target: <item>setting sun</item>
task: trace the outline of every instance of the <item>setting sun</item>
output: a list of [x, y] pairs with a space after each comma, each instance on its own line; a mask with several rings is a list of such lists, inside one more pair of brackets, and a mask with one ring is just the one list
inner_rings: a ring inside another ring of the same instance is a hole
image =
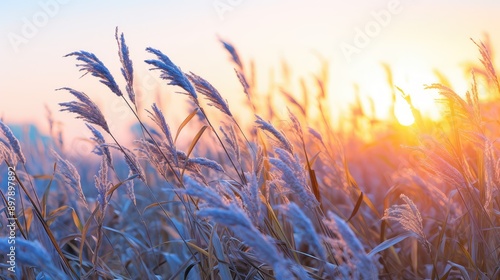
[[[394, 63], [392, 67], [394, 78], [394, 84], [398, 89], [397, 94], [409, 95], [413, 106], [421, 113], [424, 118], [429, 118], [435, 120], [440, 119], [440, 113], [439, 108], [436, 102], [436, 92], [424, 88], [428, 85], [439, 82], [439, 78], [434, 75], [433, 70], [434, 68], [432, 60], [421, 58], [409, 57], [405, 56]], [[461, 80], [461, 77], [452, 76], [453, 78]], [[401, 107], [405, 107], [409, 104], [401, 105]]]

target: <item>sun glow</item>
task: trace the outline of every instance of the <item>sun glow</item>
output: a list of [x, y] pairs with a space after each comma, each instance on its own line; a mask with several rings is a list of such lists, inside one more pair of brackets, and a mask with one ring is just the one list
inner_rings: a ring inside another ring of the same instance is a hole
[[439, 79], [434, 75], [431, 64], [425, 64], [424, 62], [413, 59], [406, 59], [396, 64], [393, 69], [394, 79], [394, 85], [399, 89], [395, 91], [397, 96], [395, 107], [395, 113], [399, 121], [403, 126], [403, 118], [405, 123], [409, 123], [411, 118], [414, 122], [414, 118], [410, 104], [405, 100], [404, 96], [408, 95], [411, 100], [411, 104], [415, 109], [419, 111], [423, 118], [438, 120], [441, 116], [438, 104], [436, 102], [436, 92], [424, 88], [428, 85], [439, 82]]
[[[433, 61], [420, 60], [416, 58], [399, 55], [399, 59], [392, 60], [388, 58], [387, 63], [383, 63], [381, 68], [381, 63], [367, 63], [367, 67], [353, 75], [360, 77], [359, 88], [359, 94], [365, 113], [376, 118], [383, 120], [387, 120], [395, 117], [397, 122], [405, 126], [412, 125], [417, 119], [437, 121], [441, 119], [442, 114], [440, 105], [436, 100], [439, 96], [435, 90], [426, 89], [426, 85], [430, 85], [436, 83], [440, 83], [440, 78], [436, 76], [433, 66]], [[454, 76], [447, 76], [445, 78], [453, 78]]]
[[[422, 78], [416, 79], [412, 82], [407, 83], [403, 83], [401, 88], [404, 92], [405, 95], [409, 95], [411, 99], [411, 103], [414, 108], [420, 112], [423, 117], [429, 119], [436, 120], [440, 119], [441, 115], [438, 104], [436, 101], [437, 94], [434, 90], [425, 89], [425, 84], [431, 84], [436, 82], [432, 75], [427, 78]], [[409, 104], [401, 96], [402, 103], [404, 102], [411, 114], [411, 108]]]
[[394, 105], [394, 113], [399, 123], [404, 126], [408, 126], [412, 125], [415, 121], [414, 114], [413, 116], [412, 109], [409, 103], [401, 97], [398, 97]]

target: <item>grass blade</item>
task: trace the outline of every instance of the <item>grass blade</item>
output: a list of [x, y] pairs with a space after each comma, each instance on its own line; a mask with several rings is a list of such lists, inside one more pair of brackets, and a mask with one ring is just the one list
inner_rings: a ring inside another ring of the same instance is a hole
[[176, 133], [174, 140], [174, 144], [175, 144], [180, 133], [183, 129], [191, 120], [197, 114], [199, 110], [199, 108], [197, 108], [187, 116], [180, 125]]
[[376, 254], [389, 248], [409, 237], [415, 235], [411, 232], [406, 232], [387, 240], [383, 242], [371, 250], [367, 255], [371, 257], [372, 257]]
[[364, 194], [365, 193], [361, 192], [359, 197], [353, 210], [350, 216], [346, 221], [347, 224], [354, 216], [355, 216], [359, 209], [363, 201]]

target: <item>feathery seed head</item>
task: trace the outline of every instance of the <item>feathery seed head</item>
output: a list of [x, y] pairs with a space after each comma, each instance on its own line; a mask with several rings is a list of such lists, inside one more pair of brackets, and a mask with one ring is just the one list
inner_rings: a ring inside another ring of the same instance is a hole
[[69, 102], [59, 103], [60, 106], [64, 108], [59, 111], [66, 111], [74, 113], [78, 115], [76, 118], [82, 119], [88, 122], [99, 126], [107, 132], [110, 133], [109, 128], [104, 116], [98, 107], [85, 93], [77, 91], [73, 89], [65, 87], [57, 90], [67, 90], [81, 102], [73, 101]]
[[187, 187], [185, 193], [192, 196], [197, 197], [205, 201], [205, 204], [202, 206], [217, 208], [227, 209], [228, 202], [216, 192], [209, 187], [201, 184], [197, 181], [188, 176], [185, 175], [184, 182]]
[[104, 212], [106, 207], [108, 203], [108, 197], [106, 194], [108, 190], [109, 190], [111, 186], [111, 182], [108, 181], [108, 166], [105, 158], [103, 157], [101, 161], [100, 169], [99, 169], [98, 173], [99, 174], [94, 176], [95, 185], [98, 193], [97, 200], [98, 201], [101, 208], [101, 212]]
[[228, 51], [231, 56], [232, 61], [237, 65], [240, 71], [243, 70], [243, 65], [241, 61], [238, 53], [233, 45], [221, 39], [218, 40], [223, 44], [223, 47]]
[[227, 143], [230, 149], [236, 157], [236, 158], [238, 162], [241, 160], [241, 156], [240, 147], [238, 144], [238, 140], [233, 126], [231, 125], [227, 125], [223, 123], [225, 126], [229, 128], [227, 132], [222, 125], [219, 129], [222, 133], [224, 137], [225, 142]]
[[133, 179], [138, 175], [133, 173], [132, 170], [129, 170], [129, 172], [128, 177], [124, 183], [124, 186], [125, 184], [127, 194], [134, 205], [138, 205], [136, 203], [136, 198], [134, 188], [134, 183]]
[[105, 85], [114, 93], [118, 96], [122, 96], [122, 93], [110, 72], [104, 64], [92, 53], [84, 51], [77, 52], [73, 52], [66, 55], [64, 57], [72, 56], [76, 56], [76, 60], [83, 62], [82, 64], [77, 64], [77, 67], [80, 67], [80, 71], [85, 71], [84, 75], [90, 73], [94, 76], [100, 78], [100, 82]]
[[134, 174], [137, 174], [140, 180], [141, 180], [146, 183], [146, 177], [143, 169], [134, 153], [128, 149], [124, 147], [123, 146], [120, 150], [124, 153], [124, 157], [126, 162], [129, 167], [131, 174], [128, 175], [130, 176]]
[[311, 135], [315, 138], [324, 146], [324, 144], [322, 136], [318, 131], [310, 127], [309, 126], [308, 130]]
[[124, 35], [122, 32], [120, 36], [118, 36], [118, 28], [116, 28], [115, 34], [115, 38], [117, 42], [119, 50], [118, 52], [122, 66], [121, 70], [122, 74], [125, 79], [127, 83], [126, 89], [129, 97], [133, 104], [135, 104], [135, 94], [133, 90], [133, 66], [132, 62], [130, 58], [128, 46], [126, 45]]
[[149, 47], [145, 50], [157, 56], [158, 60], [150, 59], [152, 60], [145, 60], [146, 63], [155, 67], [150, 70], [161, 70], [161, 78], [167, 80], [169, 85], [179, 86], [179, 87], [183, 88], [196, 104], [198, 105], [197, 95], [195, 90], [193, 86], [189, 80], [179, 67], [174, 64], [168, 57], [160, 51], [156, 49]]
[[9, 143], [5, 140], [1, 138], [0, 139], [0, 158], [1, 160], [0, 164], [6, 161], [12, 166], [16, 166], [19, 160], [12, 150]]
[[296, 194], [303, 204], [308, 208], [312, 209], [319, 205], [319, 203], [308, 185], [304, 170], [300, 167], [300, 163], [297, 162], [287, 151], [279, 149], [275, 150], [279, 157], [280, 158], [270, 158], [269, 161], [275, 168], [275, 170], [279, 173], [281, 181], [285, 182], [285, 187], [289, 188], [294, 194]]
[[250, 98], [250, 86], [248, 83], [246, 78], [244, 74], [236, 69], [234, 69], [238, 79], [243, 87], [244, 93], [246, 94], [247, 98]]
[[496, 87], [497, 90], [500, 94], [500, 85], [496, 73], [495, 69], [493, 65], [493, 61], [491, 55], [491, 51], [489, 47], [482, 42], [478, 43], [471, 39], [473, 42], [479, 49], [481, 55], [481, 59], [480, 60], [482, 63], [485, 69], [486, 69], [487, 77], [491, 82], [493, 82]]
[[258, 225], [262, 222], [263, 218], [262, 214], [263, 210], [262, 202], [260, 196], [261, 194], [257, 178], [255, 173], [251, 173], [245, 172], [245, 175], [247, 183], [242, 187], [241, 192], [241, 198], [243, 202], [246, 212], [250, 218], [254, 225]]
[[87, 128], [91, 131], [94, 137], [90, 139], [97, 143], [94, 150], [92, 151], [96, 154], [104, 157], [109, 167], [113, 168], [112, 161], [111, 153], [110, 152], [109, 147], [105, 146], [105, 140], [103, 136], [97, 129], [90, 125], [86, 123]]
[[187, 163], [195, 164], [201, 166], [220, 172], [224, 172], [224, 170], [220, 164], [216, 162], [216, 161], [201, 157], [197, 157], [195, 158], [189, 158], [187, 161]]
[[224, 100], [218, 91], [207, 81], [201, 77], [191, 72], [191, 73], [187, 75], [189, 79], [194, 85], [197, 91], [206, 97], [210, 101], [209, 106], [213, 106], [215, 107], [228, 116], [232, 118], [232, 114], [230, 111], [226, 100]]
[[[168, 152], [172, 158], [175, 165], [177, 166], [178, 164], [178, 159], [177, 152], [173, 138], [171, 132], [169, 125], [168, 125], [162, 112], [157, 106], [155, 103], [152, 106], [152, 112], [146, 110], [149, 114], [149, 116], [157, 125], [162, 131], [166, 138], [166, 145], [165, 145], [168, 151]], [[159, 153], [159, 154], [162, 158], [164, 156]], [[156, 147], [155, 150], [157, 150]]]
[[[11, 153], [16, 155], [17, 159], [23, 163], [24, 165], [26, 162], [26, 160], [22, 151], [21, 146], [18, 140], [14, 135], [9, 127], [4, 123], [0, 120], [0, 128], [7, 139], [7, 142], [4, 142], [4, 149], [10, 148], [8, 149], [11, 150]], [[14, 161], [10, 163], [14, 164]]]
[[164, 134], [167, 138], [168, 142], [172, 144], [173, 146], [173, 139], [170, 130], [169, 125], [168, 125], [162, 112], [155, 103], [153, 103], [152, 108], [153, 112], [148, 111], [149, 115], [150, 113], [150, 118], [158, 125]]
[[418, 209], [412, 200], [405, 195], [401, 193], [400, 198], [404, 200], [406, 204], [398, 205], [394, 205], [384, 211], [384, 216], [381, 218], [384, 220], [390, 220], [398, 222], [405, 230], [414, 233], [419, 241], [424, 246], [429, 254], [431, 249], [429, 243], [426, 238], [423, 228], [422, 219], [421, 215]]
[[265, 131], [269, 132], [277, 139], [277, 143], [279, 147], [286, 150], [291, 153], [293, 153], [293, 149], [292, 145], [282, 132], [278, 131], [273, 125], [268, 122], [264, 121], [260, 116], [256, 115], [257, 119], [255, 122], [258, 124], [258, 127]]
[[300, 124], [300, 122], [297, 117], [293, 114], [289, 108], [288, 107], [288, 111], [290, 119], [292, 122], [292, 127], [294, 132], [297, 133], [299, 138], [303, 139], [303, 133], [302, 128]]
[[[117, 144], [103, 144], [103, 146], [110, 147], [118, 150], [122, 152], [124, 156], [125, 161], [132, 175], [137, 175], [141, 181], [145, 182], [146, 184], [146, 177], [143, 169], [138, 160], [136, 156], [132, 151], [127, 148], [122, 146], [118, 146]], [[129, 173], [129, 177], [131, 176]]]
[[56, 171], [56, 175], [59, 180], [73, 189], [77, 193], [79, 197], [88, 209], [88, 205], [80, 183], [80, 176], [77, 170], [74, 165], [69, 162], [68, 160], [64, 160], [55, 150], [51, 150], [51, 152], [56, 161], [57, 166]]

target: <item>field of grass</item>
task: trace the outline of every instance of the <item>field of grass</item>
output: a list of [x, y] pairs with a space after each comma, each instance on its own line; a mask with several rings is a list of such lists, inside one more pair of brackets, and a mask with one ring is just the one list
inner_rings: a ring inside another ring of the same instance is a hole
[[[239, 79], [248, 108], [233, 107], [207, 80], [188, 71], [184, 72], [160, 50], [148, 48], [150, 59], [144, 62], [175, 91], [184, 94], [190, 110], [180, 123], [171, 123], [158, 104], [137, 106], [133, 64], [123, 34], [116, 33], [122, 79], [114, 76], [93, 53], [80, 51], [68, 54], [90, 82], [99, 82], [128, 107], [130, 116], [136, 119], [134, 141], [116, 138], [99, 108], [83, 89], [61, 88], [57, 94], [67, 94], [68, 101], [60, 104], [60, 109], [84, 121], [93, 136], [94, 154], [83, 159], [65, 147], [54, 127], [50, 141], [18, 141], [7, 124], [0, 122], [1, 198], [0, 279], [43, 279], [500, 279], [500, 148], [497, 140], [500, 135], [500, 86], [492, 61], [492, 50], [488, 43], [476, 42], [481, 60], [470, 68], [470, 91], [456, 94], [446, 81], [426, 87], [439, 92], [443, 118], [432, 121], [412, 106], [411, 98], [393, 85], [388, 70], [388, 85], [407, 100], [416, 121], [412, 126], [401, 126], [393, 115], [387, 120], [375, 119], [359, 101], [341, 120], [332, 120], [329, 111], [327, 84], [327, 65], [314, 77], [303, 80], [301, 93], [285, 88], [264, 94], [256, 90], [254, 70], [230, 43], [220, 41], [237, 75], [226, 79]], [[282, 115], [268, 102], [271, 98], [283, 100], [288, 105], [288, 115]]]

